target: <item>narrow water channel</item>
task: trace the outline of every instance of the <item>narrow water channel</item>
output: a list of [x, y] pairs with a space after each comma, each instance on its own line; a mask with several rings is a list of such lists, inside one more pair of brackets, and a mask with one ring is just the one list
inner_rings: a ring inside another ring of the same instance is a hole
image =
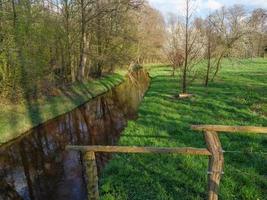
[[[91, 145], [115, 145], [119, 138], [121, 132], [127, 123], [127, 120], [136, 118], [137, 109], [149, 85], [149, 79], [148, 74], [141, 70], [133, 73], [126, 80], [126, 81], [112, 90], [96, 98], [68, 113], [62, 116], [56, 118], [38, 127], [31, 130], [21, 139], [3, 147], [0, 147], [0, 200], [14, 200], [18, 199], [31, 200], [64, 200], [82, 200], [86, 199], [86, 190], [80, 153], [76, 152], [63, 150], [67, 144]], [[101, 172], [101, 169], [108, 160], [110, 155], [101, 154], [97, 156], [98, 167]]]

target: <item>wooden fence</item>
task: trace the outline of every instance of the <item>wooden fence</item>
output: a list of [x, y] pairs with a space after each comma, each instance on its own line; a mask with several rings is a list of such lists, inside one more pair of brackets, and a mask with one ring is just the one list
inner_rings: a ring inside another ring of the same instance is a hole
[[88, 200], [99, 200], [98, 179], [97, 168], [95, 154], [96, 152], [115, 153], [152, 153], [183, 154], [196, 155], [209, 156], [208, 177], [208, 200], [218, 200], [219, 185], [223, 172], [224, 159], [222, 146], [219, 138], [218, 133], [223, 132], [227, 132], [232, 133], [241, 132], [258, 133], [267, 134], [267, 127], [238, 126], [231, 126], [209, 125], [193, 125], [191, 128], [194, 130], [204, 132], [207, 149], [196, 148], [188, 147], [177, 147], [173, 148], [157, 147], [140, 147], [118, 146], [67, 146], [67, 149], [72, 150], [77, 150], [83, 152], [83, 158], [85, 166], [87, 179], [89, 180], [87, 184]]

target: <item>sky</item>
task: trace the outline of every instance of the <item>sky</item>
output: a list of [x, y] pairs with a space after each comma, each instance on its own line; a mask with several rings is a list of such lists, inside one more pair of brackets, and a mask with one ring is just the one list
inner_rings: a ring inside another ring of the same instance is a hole
[[[267, 9], [267, 0], [195, 0], [196, 2], [196, 10], [198, 15], [204, 17], [210, 12], [211, 12], [222, 7], [223, 6], [227, 7], [232, 6], [236, 4], [240, 4], [245, 5], [246, 9], [251, 10], [255, 8], [263, 8]], [[150, 4], [151, 5], [158, 10], [162, 12], [163, 16], [166, 17], [168, 16], [168, 13], [173, 13], [175, 14], [182, 13], [184, 9], [184, 4], [185, 0], [148, 0]]]

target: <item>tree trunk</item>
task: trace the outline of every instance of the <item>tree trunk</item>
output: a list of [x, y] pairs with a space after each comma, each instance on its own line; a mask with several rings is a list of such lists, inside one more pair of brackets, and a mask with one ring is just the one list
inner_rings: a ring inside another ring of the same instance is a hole
[[85, 33], [82, 34], [83, 36], [80, 55], [80, 60], [78, 72], [78, 77], [76, 78], [80, 81], [83, 81], [85, 73], [85, 67], [87, 60], [87, 56], [85, 51], [86, 49], [85, 45], [86, 47], [87, 43], [87, 37]]
[[17, 15], [16, 11], [15, 2], [16, 1], [12, 0], [12, 4], [13, 16], [13, 25], [14, 29], [16, 29], [17, 19]]
[[74, 82], [75, 82], [76, 76], [75, 78], [74, 66], [72, 66], [71, 57], [71, 53], [70, 36], [70, 14], [68, 0], [64, 0], [64, 9], [65, 23], [66, 41], [67, 52], [66, 65], [66, 72], [65, 76], [68, 77], [69, 73], [71, 73], [71, 81]]
[[[102, 63], [103, 65], [102, 56], [102, 43], [101, 26], [101, 16], [97, 16], [97, 29], [96, 33], [97, 41], [97, 67], [96, 74], [97, 72], [96, 76], [99, 77], [102, 75]], [[100, 6], [99, 1], [96, 1], [96, 12], [100, 12]]]
[[207, 59], [208, 59], [207, 69], [205, 81], [205, 86], [207, 87], [209, 82], [209, 78], [211, 63], [211, 42], [210, 33], [208, 33], [208, 46], [207, 51], [208, 49], [207, 53], [208, 53]]
[[183, 78], [182, 83], [182, 93], [186, 93], [187, 91], [187, 73], [188, 57], [188, 34], [189, 18], [189, 0], [187, 0], [186, 3], [186, 22], [185, 26], [186, 24], [185, 37], [185, 61], [184, 66], [182, 80]]
[[257, 53], [258, 55], [256, 56], [261, 57], [261, 52], [262, 40], [262, 36], [260, 33], [259, 39]]
[[220, 67], [221, 61], [224, 55], [224, 53], [222, 53], [218, 59], [216, 66], [216, 70], [211, 80], [213, 81], [214, 79], [217, 75], [219, 71]]
[[77, 78], [79, 81], [83, 81], [85, 72], [85, 67], [87, 59], [86, 51], [87, 39], [86, 30], [85, 25], [86, 27], [85, 18], [85, 4], [84, 0], [82, 0], [80, 1], [81, 5], [81, 33], [80, 50], [80, 57], [78, 73]]
[[[2, 43], [3, 39], [4, 39], [2, 34], [3, 26], [3, 16], [2, 18], [3, 14], [3, 5], [1, 4], [3, 4], [2, 0], [0, 0], [0, 43]], [[1, 49], [0, 52], [1, 54]]]

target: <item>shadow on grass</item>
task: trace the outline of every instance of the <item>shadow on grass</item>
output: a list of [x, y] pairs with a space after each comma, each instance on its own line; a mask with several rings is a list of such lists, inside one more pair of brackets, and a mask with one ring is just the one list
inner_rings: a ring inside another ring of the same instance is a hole
[[[179, 92], [179, 77], [169, 77], [170, 69], [162, 67], [151, 69], [152, 78], [150, 87], [140, 107], [137, 120], [129, 122], [119, 141], [119, 145], [142, 146], [165, 146], [174, 147], [187, 146], [203, 148], [205, 143], [202, 133], [190, 130], [191, 124], [211, 124], [267, 126], [267, 119], [262, 108], [258, 108], [261, 112], [253, 110], [252, 106], [259, 103], [266, 104], [267, 80], [261, 75], [265, 72], [262, 67], [254, 69], [255, 73], [250, 71], [242, 73], [241, 78], [239, 73], [223, 72], [221, 81], [212, 83], [208, 88], [202, 87], [201, 80], [196, 81], [188, 90], [196, 96], [188, 100], [175, 100], [171, 97]], [[103, 199], [129, 199], [134, 200], [145, 199], [150, 200], [175, 199], [205, 199], [207, 184], [207, 167], [208, 159], [204, 157], [174, 155], [164, 156], [156, 154], [150, 155], [126, 155], [114, 156], [114, 158], [105, 170], [100, 183]], [[266, 154], [249, 153], [250, 149], [255, 152], [267, 151], [266, 136], [247, 134], [230, 134], [224, 133], [219, 135], [225, 151], [243, 151], [239, 153], [225, 153], [225, 174], [222, 180], [219, 198], [227, 200], [236, 199], [264, 199], [267, 189]]]

